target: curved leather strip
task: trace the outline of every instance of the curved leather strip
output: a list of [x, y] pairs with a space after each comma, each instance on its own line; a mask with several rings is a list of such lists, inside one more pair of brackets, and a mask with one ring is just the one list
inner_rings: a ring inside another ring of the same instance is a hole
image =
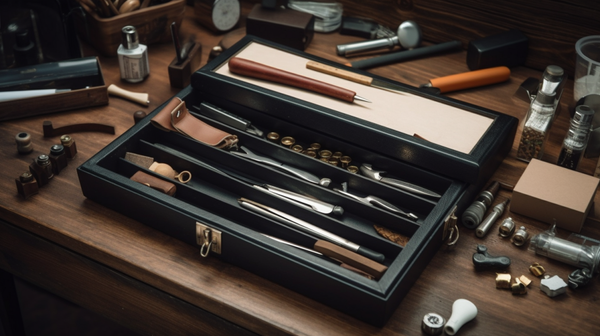
[[167, 131], [175, 131], [209, 145], [219, 148], [230, 148], [238, 142], [237, 136], [233, 135], [209, 125], [191, 115], [188, 110], [184, 101], [177, 97], [170, 102], [152, 120], [153, 125]]
[[75, 133], [82, 132], [99, 132], [111, 134], [115, 134], [115, 128], [109, 125], [93, 123], [88, 123], [74, 124], [56, 128], [54, 128], [51, 121], [43, 121], [43, 133], [44, 137], [53, 137], [65, 134]]
[[134, 175], [129, 178], [136, 182], [140, 183], [171, 196], [175, 195], [176, 189], [175, 184], [169, 182], [148, 174], [142, 171], [137, 171]]

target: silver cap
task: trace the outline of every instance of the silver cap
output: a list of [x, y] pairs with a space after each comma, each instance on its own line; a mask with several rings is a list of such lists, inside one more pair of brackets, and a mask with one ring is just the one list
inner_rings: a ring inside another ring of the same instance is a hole
[[125, 49], [134, 49], [138, 47], [139, 45], [139, 38], [135, 27], [130, 25], [122, 27], [122, 44]]
[[444, 325], [446, 321], [441, 315], [434, 313], [429, 313], [424, 316], [421, 327], [424, 332], [429, 335], [441, 335]]

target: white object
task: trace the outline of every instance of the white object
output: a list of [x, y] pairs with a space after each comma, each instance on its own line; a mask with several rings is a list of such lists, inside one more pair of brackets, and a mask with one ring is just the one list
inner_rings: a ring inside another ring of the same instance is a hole
[[147, 46], [139, 43], [139, 37], [134, 26], [126, 26], [122, 28], [122, 43], [118, 48], [117, 52], [120, 69], [121, 79], [133, 83], [137, 83], [143, 81], [149, 74], [149, 66]]
[[444, 327], [444, 331], [449, 335], [455, 335], [462, 326], [476, 317], [478, 311], [476, 306], [470, 301], [465, 299], [458, 299], [453, 303], [452, 310], [452, 314], [450, 318]]
[[70, 89], [37, 89], [35, 90], [8, 91], [0, 91], [0, 102], [28, 98], [36, 97], [40, 96], [53, 94], [63, 92], [70, 91]]
[[567, 288], [567, 285], [562, 278], [557, 275], [550, 278], [542, 279], [541, 282], [540, 289], [550, 297], [554, 297], [559, 295], [565, 293]]

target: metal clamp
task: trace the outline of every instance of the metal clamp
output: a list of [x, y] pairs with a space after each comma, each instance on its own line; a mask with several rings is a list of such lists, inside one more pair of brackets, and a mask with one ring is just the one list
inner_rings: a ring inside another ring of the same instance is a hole
[[459, 233], [457, 224], [458, 220], [455, 214], [457, 206], [455, 206], [444, 222], [444, 226], [442, 236], [442, 240], [445, 241], [447, 240], [447, 245], [450, 246], [455, 245], [459, 238]]
[[217, 254], [221, 254], [221, 248], [222, 244], [221, 235], [222, 235], [221, 231], [211, 228], [206, 225], [196, 221], [196, 240], [197, 244], [201, 246], [200, 253], [201, 257], [207, 257], [211, 251]]

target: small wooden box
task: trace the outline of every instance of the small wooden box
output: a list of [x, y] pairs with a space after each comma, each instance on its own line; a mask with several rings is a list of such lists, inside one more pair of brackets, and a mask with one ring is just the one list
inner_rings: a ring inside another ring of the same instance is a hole
[[202, 45], [200, 43], [196, 43], [189, 53], [187, 57], [181, 64], [177, 64], [177, 57], [169, 64], [168, 69], [169, 78], [171, 86], [177, 88], [184, 88], [190, 84], [192, 74], [197, 70], [198, 70], [201, 64], [202, 49]]
[[[89, 87], [42, 96], [0, 102], [0, 121], [15, 119], [44, 114], [95, 106], [107, 105], [109, 100], [108, 97], [107, 86], [104, 80], [100, 64], [97, 57], [90, 57], [96, 59], [98, 70], [97, 76], [93, 76], [94, 80], [90, 82]], [[25, 84], [23, 89], [27, 89]]]
[[101, 18], [95, 13], [89, 13], [85, 12], [85, 19], [76, 15], [76, 25], [79, 36], [86, 41], [105, 56], [109, 56], [113, 57], [117, 56], [117, 50], [122, 41], [121, 30], [124, 26], [131, 25], [135, 27], [138, 33], [140, 43], [147, 45], [158, 43], [171, 42], [170, 26], [172, 22], [177, 22], [177, 26], [180, 26], [183, 19], [183, 15], [185, 11], [185, 0], [173, 0], [164, 4], [152, 6], [109, 18]]

